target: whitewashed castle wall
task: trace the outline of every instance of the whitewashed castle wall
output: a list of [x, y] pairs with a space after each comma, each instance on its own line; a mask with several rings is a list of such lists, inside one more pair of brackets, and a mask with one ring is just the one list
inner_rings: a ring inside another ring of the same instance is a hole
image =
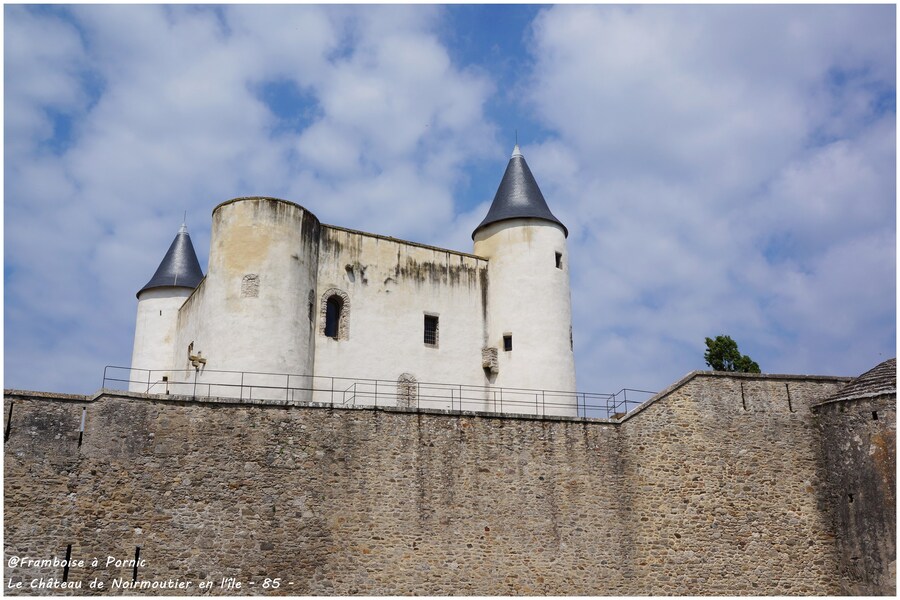
[[[205, 360], [196, 376], [203, 394], [237, 395], [240, 386], [257, 386], [253, 393], [269, 397], [284, 397], [286, 387], [296, 387], [289, 398], [293, 401], [307, 401], [311, 398], [301, 390], [308, 387], [302, 380], [287, 381], [284, 374], [308, 374], [314, 371], [314, 327], [308, 316], [308, 294], [315, 289], [319, 223], [311, 213], [292, 203], [267, 198], [249, 198], [223, 203], [214, 210], [208, 274], [181, 311], [175, 351], [176, 363], [188, 371], [193, 367], [188, 359], [188, 347]], [[187, 380], [193, 384], [193, 373], [187, 372]], [[274, 388], [266, 393], [264, 387]]]
[[176, 338], [179, 310], [186, 297], [193, 291], [188, 288], [147, 289], [141, 293], [138, 304], [132, 359], [132, 365], [154, 367], [158, 372], [138, 371], [132, 374], [128, 390], [141, 392], [162, 393], [166, 390], [154, 387], [155, 382], [161, 381], [163, 377], [171, 377], [171, 370], [175, 368], [173, 352], [173, 348]]
[[[451, 383], [476, 386], [488, 385], [482, 365], [481, 350], [485, 337], [485, 293], [487, 261], [475, 256], [336, 227], [322, 225], [316, 303], [317, 317], [315, 374], [322, 377], [343, 376], [396, 381], [403, 374], [411, 375], [420, 383]], [[350, 304], [346, 334], [334, 339], [324, 336], [324, 308], [327, 297], [334, 290], [343, 291]], [[433, 408], [450, 408], [449, 391], [423, 390], [420, 395], [421, 405]], [[426, 314], [438, 317], [438, 340], [434, 347], [424, 343], [424, 320]], [[354, 402], [366, 404], [375, 399], [359, 393]], [[469, 404], [466, 409], [485, 409], [483, 405]]]
[[[475, 253], [489, 259], [488, 322], [488, 347], [498, 347], [498, 372], [494, 383], [499, 386], [566, 392], [575, 390], [575, 371], [571, 329], [568, 258], [565, 233], [558, 224], [532, 219], [510, 219], [488, 225], [475, 234]], [[575, 416], [577, 408], [575, 395], [562, 393], [542, 398], [547, 414]], [[504, 350], [505, 335], [511, 335], [512, 350]], [[518, 401], [527, 402], [524, 394]]]
[[[158, 344], [164, 359], [145, 353], [131, 363], [136, 368], [174, 368], [161, 392], [242, 397], [300, 402], [317, 401], [374, 404], [374, 386], [360, 383], [347, 394], [355, 379], [382, 380], [381, 403], [396, 404], [400, 388], [407, 403], [412, 389], [421, 407], [575, 415], [575, 395], [540, 397], [533, 392], [496, 394], [483, 389], [463, 391], [467, 401], [461, 405], [459, 388], [452, 394], [449, 387], [422, 389], [425, 384], [452, 384], [482, 388], [493, 386], [572, 392], [575, 388], [574, 361], [571, 344], [571, 315], [565, 234], [560, 226], [532, 219], [515, 219], [489, 225], [477, 233], [474, 255], [326, 225], [299, 205], [271, 198], [238, 198], [214, 208], [208, 273], [185, 302], [185, 290], [166, 300], [172, 309], [183, 301], [171, 331]], [[345, 308], [336, 339], [325, 335], [326, 302], [334, 294]], [[438, 319], [437, 344], [428, 344], [423, 340], [426, 314]], [[513, 351], [504, 351], [503, 335], [513, 333]], [[139, 320], [154, 304], [146, 300], [139, 308]], [[144, 295], [163, 298], [172, 287]], [[344, 379], [333, 384], [325, 379], [335, 377]], [[396, 383], [386, 391], [384, 381]]]

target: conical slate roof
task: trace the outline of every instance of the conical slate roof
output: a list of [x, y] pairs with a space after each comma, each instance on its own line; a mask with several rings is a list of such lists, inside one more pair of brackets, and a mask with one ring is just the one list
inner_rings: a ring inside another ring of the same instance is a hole
[[896, 358], [887, 360], [853, 380], [828, 399], [826, 402], [857, 399], [896, 394], [897, 367]]
[[178, 287], [195, 288], [203, 278], [203, 273], [186, 228], [183, 224], [151, 280], [138, 292], [138, 296], [146, 290], [163, 287]]
[[500, 221], [517, 218], [534, 218], [546, 220], [561, 225], [567, 238], [568, 233], [567, 229], [551, 212], [517, 144], [516, 145], [492, 204], [486, 217], [473, 232], [472, 237], [481, 229], [490, 224]]

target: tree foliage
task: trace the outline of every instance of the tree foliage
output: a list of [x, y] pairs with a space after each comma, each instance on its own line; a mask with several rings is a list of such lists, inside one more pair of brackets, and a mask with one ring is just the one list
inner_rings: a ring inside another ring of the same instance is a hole
[[729, 336], [718, 335], [715, 339], [705, 338], [707, 349], [704, 355], [707, 364], [715, 371], [761, 373], [759, 365], [748, 356], [740, 353], [737, 343]]

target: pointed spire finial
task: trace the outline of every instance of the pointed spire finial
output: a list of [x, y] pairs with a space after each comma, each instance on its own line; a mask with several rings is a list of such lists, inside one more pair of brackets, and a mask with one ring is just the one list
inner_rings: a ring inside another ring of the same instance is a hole
[[521, 157], [523, 156], [519, 148], [518, 141], [518, 132], [516, 128], [515, 131], [515, 144], [511, 158], [513, 158], [517, 156]]
[[187, 233], [186, 222], [186, 211], [184, 211], [183, 221], [179, 230], [179, 234], [183, 233]]

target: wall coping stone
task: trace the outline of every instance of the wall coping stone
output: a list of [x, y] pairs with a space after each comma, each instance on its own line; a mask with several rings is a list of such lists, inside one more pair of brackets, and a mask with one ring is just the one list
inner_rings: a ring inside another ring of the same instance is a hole
[[61, 393], [24, 390], [16, 389], [4, 389], [4, 397], [19, 397], [38, 398], [52, 400], [71, 401], [78, 402], [93, 401], [93, 397], [86, 395]]
[[[849, 377], [808, 375], [764, 374], [706, 371], [691, 372], [659, 392], [627, 414], [617, 419], [544, 415], [513, 414], [481, 411], [383, 406], [338, 406], [328, 403], [311, 402], [295, 404], [267, 400], [253, 401], [248, 399], [219, 397], [194, 398], [190, 396], [170, 394], [151, 394], [102, 388], [91, 395], [83, 395], [11, 389], [4, 389], [4, 396], [72, 402], [94, 402], [104, 397], [116, 397], [126, 399], [182, 404], [208, 404], [263, 407], [272, 408], [312, 408], [342, 410], [363, 410], [459, 417], [477, 417], [493, 419], [506, 419], [536, 421], [550, 421], [618, 425], [634, 417], [649, 407], [699, 377], [806, 382], [826, 382], [845, 383], [854, 379]], [[835, 401], [815, 405], [820, 406]]]
[[733, 372], [695, 370], [687, 374], [679, 380], [665, 388], [615, 422], [622, 423], [642, 412], [651, 405], [689, 383], [694, 379], [699, 377], [728, 378], [751, 380], [769, 380], [791, 382], [824, 382], [845, 383], [850, 381], [854, 378], [839, 376], [802, 375], [778, 374], [746, 373]]
[[892, 392], [888, 391], [877, 391], [859, 394], [847, 397], [833, 399], [813, 405], [811, 408], [816, 413], [818, 409], [832, 405], [881, 398], [896, 398], [896, 390]]
[[485, 257], [457, 250], [444, 248], [426, 244], [363, 231], [340, 226], [325, 224], [323, 222], [322, 227], [339, 231], [385, 240], [403, 245], [407, 245], [454, 255], [475, 259], [486, 263], [490, 261]]

